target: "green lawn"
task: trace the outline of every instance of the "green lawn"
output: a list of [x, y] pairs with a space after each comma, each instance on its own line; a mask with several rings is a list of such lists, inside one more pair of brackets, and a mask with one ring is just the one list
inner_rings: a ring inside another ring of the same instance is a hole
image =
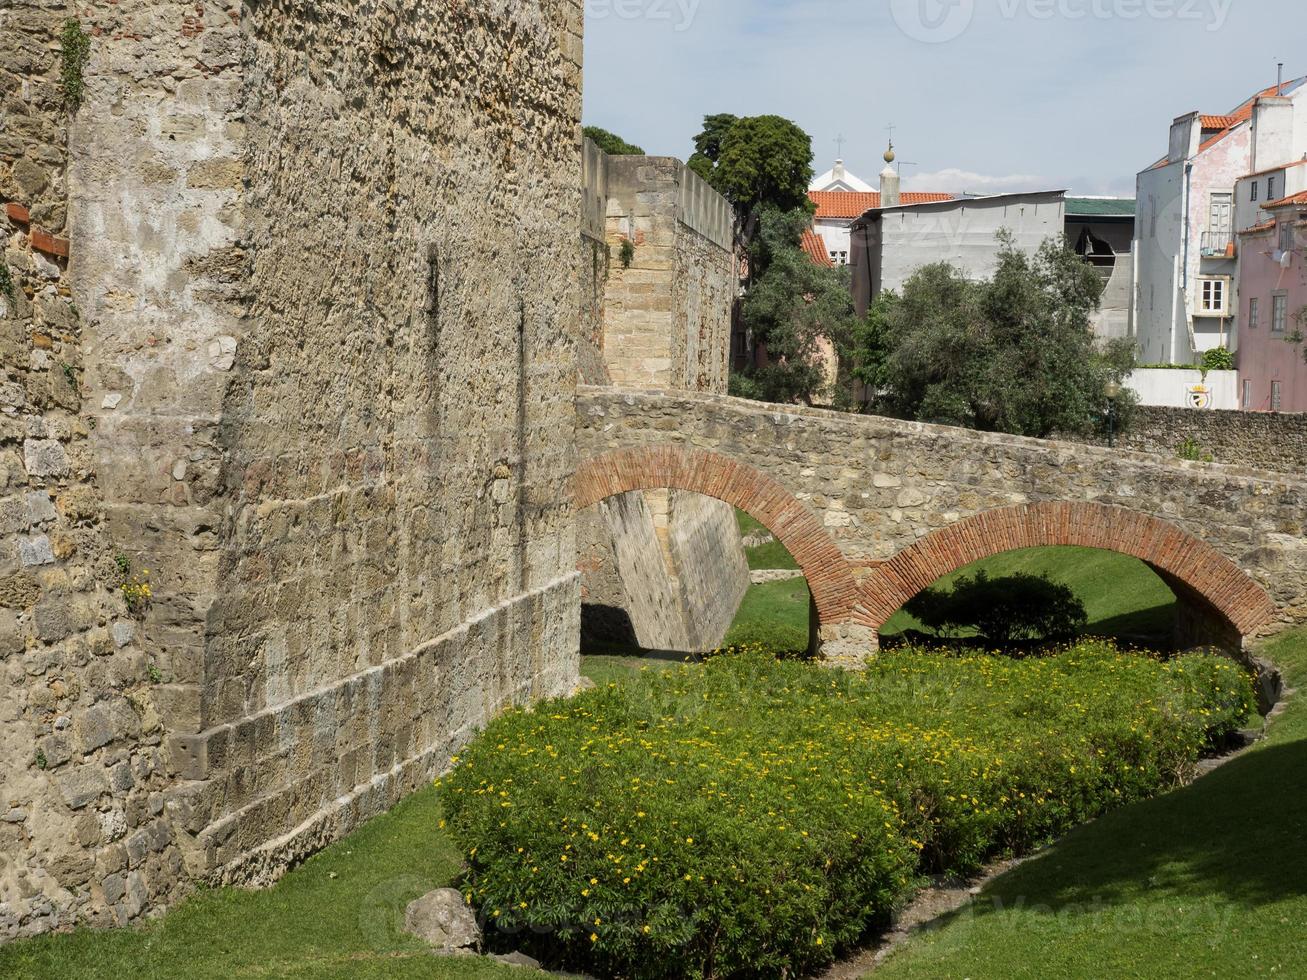
[[[911, 942], [876, 973], [877, 978], [1142, 977], [1290, 977], [1307, 975], [1307, 706], [1297, 699], [1275, 723], [1268, 742], [1187, 789], [1115, 813], [1077, 832], [985, 890], [973, 911], [959, 915], [946, 927]], [[396, 929], [409, 899], [453, 880], [460, 863], [454, 847], [438, 829], [434, 791], [424, 791], [309, 861], [266, 892], [210, 891], [197, 894], [160, 921], [131, 930], [46, 937], [0, 946], [0, 976], [7, 978], [239, 978], [243, 977], [484, 978], [530, 975], [478, 961], [448, 961], [431, 957]], [[1300, 688], [1307, 684], [1306, 628], [1281, 638], [1264, 649]], [[587, 673], [606, 681], [638, 667], [612, 658], [587, 663]]]
[[[1089, 618], [1088, 635], [1109, 636], [1144, 642], [1154, 639], [1168, 640], [1174, 623], [1175, 597], [1162, 580], [1141, 561], [1115, 552], [1073, 547], [1031, 549], [1000, 554], [958, 571], [941, 581], [945, 585], [981, 570], [996, 578], [1019, 573], [1035, 575], [1045, 574], [1071, 588], [1085, 605]], [[906, 612], [900, 611], [887, 623], [883, 633], [891, 637], [908, 629], [922, 630], [921, 624]]]
[[460, 869], [460, 855], [437, 827], [439, 817], [434, 789], [418, 794], [294, 870], [272, 889], [256, 893], [230, 889], [202, 892], [182, 904], [160, 921], [133, 929], [104, 932], [81, 931], [0, 946], [0, 977], [128, 980], [259, 978], [411, 978], [462, 980], [519, 977], [525, 972], [485, 961], [439, 959], [400, 930], [406, 903], [434, 888], [449, 884]]
[[[784, 569], [789, 570], [798, 569], [799, 566], [787, 549], [776, 539], [768, 543], [744, 549], [750, 570]], [[746, 536], [753, 533], [770, 534], [764, 526], [744, 512], [737, 509], [736, 514], [741, 535]]]
[[[1114, 813], [1075, 832], [1033, 860], [991, 883], [971, 908], [954, 916], [942, 929], [917, 936], [873, 975], [878, 980], [913, 978], [1130, 977], [1307, 977], [1307, 705], [1297, 698], [1273, 725], [1268, 741], [1188, 788]], [[1265, 653], [1286, 671], [1294, 687], [1307, 686], [1307, 630], [1299, 630], [1265, 646]]]

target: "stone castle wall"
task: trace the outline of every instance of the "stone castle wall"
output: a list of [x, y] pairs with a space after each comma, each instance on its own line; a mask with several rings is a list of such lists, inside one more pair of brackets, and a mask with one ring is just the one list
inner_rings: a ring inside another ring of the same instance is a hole
[[1118, 445], [1130, 450], [1176, 457], [1186, 441], [1193, 440], [1203, 458], [1210, 456], [1214, 462], [1294, 473], [1307, 472], [1307, 415], [1228, 411], [1210, 411], [1152, 406], [1136, 406], [1130, 427], [1119, 436]]
[[[159, 651], [144, 635], [120, 588], [127, 556], [108, 530], [95, 417], [86, 398], [94, 334], [75, 286], [84, 242], [70, 239], [70, 155], [76, 152], [76, 130], [60, 78], [60, 35], [72, 7], [52, 0], [16, 0], [0, 14], [0, 97], [5, 117], [0, 132], [0, 226], [5, 274], [0, 280], [0, 632], [0, 665], [7, 694], [0, 701], [0, 940], [79, 923], [121, 925], [175, 892], [182, 863], [166, 808], [170, 776], [158, 676]], [[144, 583], [151, 569], [137, 564], [127, 579]]]
[[[727, 385], [731, 314], [738, 282], [733, 245], [733, 210], [723, 198], [675, 158], [609, 157], [587, 140], [583, 176], [580, 372], [584, 382], [725, 393]], [[580, 565], [584, 573], [583, 635], [587, 644], [617, 643], [661, 650], [709, 651], [721, 643], [750, 581], [732, 508], [697, 494], [651, 492], [602, 503], [579, 518]], [[629, 268], [618, 258], [624, 239], [635, 245]]]
[[[187, 880], [262, 882], [435, 775], [470, 732], [506, 703], [569, 691], [576, 684], [579, 580], [568, 482], [572, 468], [582, 8], [577, 0], [485, 1], [433, 8], [392, 0], [365, 9], [350, 0], [243, 6], [127, 0], [81, 12], [92, 41], [84, 104], [71, 121], [46, 90], [59, 67], [56, 34], [70, 11], [36, 0], [21, 15], [42, 23], [39, 40], [0, 20], [4, 67], [17, 64], [41, 82], [6, 75], [0, 197], [32, 209], [30, 226], [13, 226], [7, 258], [33, 296], [4, 318], [7, 374], [24, 397], [10, 416], [34, 444], [25, 467], [9, 469], [33, 566], [11, 591], [22, 675], [35, 691], [0, 738], [0, 833], [18, 837], [0, 869], [0, 935], [80, 921], [124, 921], [183, 892]], [[116, 555], [152, 573], [153, 600], [138, 623], [127, 617], [116, 581]], [[30, 256], [38, 217], [56, 235], [67, 220], [71, 262]], [[35, 615], [48, 594], [67, 600], [59, 618]], [[42, 737], [69, 743], [39, 757]], [[24, 116], [19, 154], [10, 117]]]

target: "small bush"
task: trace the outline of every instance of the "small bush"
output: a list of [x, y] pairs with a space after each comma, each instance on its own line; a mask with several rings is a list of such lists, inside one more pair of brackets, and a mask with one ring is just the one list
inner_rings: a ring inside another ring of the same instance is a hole
[[938, 635], [972, 629], [990, 643], [1001, 647], [1028, 641], [1065, 642], [1079, 635], [1088, 626], [1088, 617], [1083, 603], [1069, 587], [1055, 582], [1047, 576], [1019, 574], [993, 579], [982, 570], [973, 576], [960, 578], [950, 589], [928, 589], [904, 606], [906, 610]]
[[1204, 376], [1211, 371], [1228, 371], [1234, 369], [1234, 358], [1231, 352], [1225, 347], [1219, 347], [1206, 351], [1203, 356], [1200, 367]]
[[1201, 444], [1195, 439], [1189, 436], [1177, 448], [1178, 459], [1195, 462], [1213, 462], [1214, 458], [1212, 454], [1204, 450]]
[[61, 81], [66, 107], [74, 113], [81, 105], [85, 92], [84, 71], [90, 57], [91, 39], [75, 17], [65, 20], [61, 34]]
[[646, 671], [632, 681], [501, 717], [476, 740], [439, 790], [450, 830], [468, 858], [463, 893], [490, 926], [491, 943], [529, 949], [556, 965], [630, 978], [792, 976], [819, 969], [890, 916], [926, 871], [970, 871], [994, 853], [1024, 851], [1106, 810], [1186, 779], [1207, 742], [1238, 725], [1251, 708], [1251, 682], [1234, 663], [1204, 656], [1163, 663], [1093, 642], [1040, 661], [940, 657], [913, 651], [878, 655], [865, 674], [851, 674], [759, 656], [723, 657], [665, 672]]

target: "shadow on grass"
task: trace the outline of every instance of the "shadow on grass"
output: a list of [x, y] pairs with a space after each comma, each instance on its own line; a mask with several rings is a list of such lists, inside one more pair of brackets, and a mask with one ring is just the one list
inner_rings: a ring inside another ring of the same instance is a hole
[[1250, 751], [1188, 787], [1159, 798], [1125, 808], [1076, 831], [1040, 855], [992, 882], [967, 913], [981, 916], [1019, 907], [1059, 912], [1134, 902], [1149, 893], [1185, 898], [1218, 897], [1249, 908], [1307, 895], [1307, 740]]

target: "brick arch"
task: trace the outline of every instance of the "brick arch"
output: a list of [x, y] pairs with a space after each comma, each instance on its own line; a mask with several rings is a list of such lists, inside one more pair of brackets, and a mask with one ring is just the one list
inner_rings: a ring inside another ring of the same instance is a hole
[[634, 491], [666, 489], [690, 491], [721, 500], [744, 511], [764, 525], [790, 551], [806, 577], [823, 626], [851, 621], [860, 595], [846, 558], [812, 510], [778, 483], [745, 463], [705, 450], [667, 446], [613, 451], [581, 463], [574, 477], [574, 492], [577, 509], [584, 509], [612, 496]]
[[1276, 616], [1276, 606], [1263, 588], [1220, 552], [1173, 524], [1127, 508], [1088, 503], [1036, 503], [985, 512], [927, 536], [876, 569], [863, 585], [863, 608], [858, 613], [858, 621], [879, 631], [888, 619], [910, 599], [946, 575], [973, 562], [1008, 551], [1047, 546], [1079, 546], [1119, 552], [1144, 561], [1174, 587], [1178, 585], [1199, 596], [1244, 637], [1252, 635]]

